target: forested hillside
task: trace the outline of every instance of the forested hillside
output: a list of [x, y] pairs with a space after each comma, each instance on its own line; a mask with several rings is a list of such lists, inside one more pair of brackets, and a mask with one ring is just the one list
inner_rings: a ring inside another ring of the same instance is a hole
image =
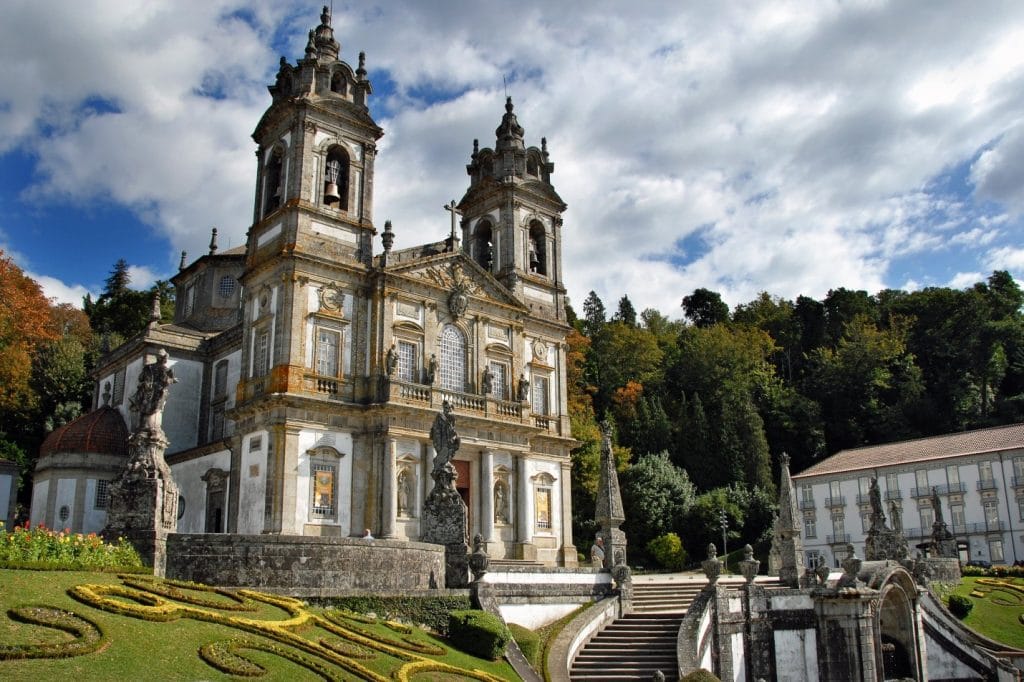
[[607, 418], [615, 425], [631, 552], [645, 560], [648, 541], [666, 533], [677, 532], [691, 555], [721, 535], [719, 513], [726, 509], [731, 541], [753, 542], [769, 528], [780, 453], [789, 453], [794, 473], [841, 449], [1024, 420], [1024, 327], [1022, 290], [1007, 272], [999, 271], [968, 289], [928, 288], [912, 292], [885, 290], [874, 294], [837, 288], [820, 300], [802, 296], [793, 301], [764, 294], [731, 310], [716, 292], [700, 288], [683, 298], [677, 316], [650, 309], [638, 313], [626, 295], [611, 314], [593, 291], [571, 316], [575, 331], [570, 335], [570, 405], [575, 435], [582, 443], [574, 453], [576, 542], [585, 547], [593, 537], [593, 492], [597, 483], [598, 419]]

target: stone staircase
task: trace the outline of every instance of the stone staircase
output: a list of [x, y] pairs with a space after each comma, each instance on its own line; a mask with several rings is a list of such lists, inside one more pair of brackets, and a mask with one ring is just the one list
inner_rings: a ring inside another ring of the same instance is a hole
[[570, 669], [570, 678], [574, 681], [650, 681], [657, 670], [663, 672], [667, 680], [678, 679], [676, 644], [678, 631], [686, 610], [706, 583], [702, 580], [687, 580], [680, 582], [633, 582], [633, 612], [615, 620], [593, 637], [576, 656]]

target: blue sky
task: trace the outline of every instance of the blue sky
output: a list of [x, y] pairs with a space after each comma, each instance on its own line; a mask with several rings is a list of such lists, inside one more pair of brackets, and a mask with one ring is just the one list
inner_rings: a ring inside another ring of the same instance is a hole
[[[394, 221], [397, 248], [443, 237], [448, 227], [442, 204], [463, 194], [472, 139], [491, 146], [508, 86], [530, 145], [546, 136], [555, 168], [553, 183], [566, 201], [563, 258], [570, 297], [578, 304], [594, 288], [612, 309], [619, 295], [676, 317], [681, 298], [698, 286], [718, 290], [733, 305], [760, 293], [821, 296], [836, 286], [868, 289], [967, 286], [1002, 268], [1024, 280], [1024, 246], [1021, 242], [1024, 174], [1024, 2], [632, 2], [627, 13], [617, 2], [395, 2], [335, 2], [333, 24], [346, 62], [365, 50], [374, 91], [370, 109], [385, 130], [377, 159], [375, 222]], [[0, 244], [58, 300], [77, 302], [86, 291], [97, 293], [117, 258], [128, 260], [137, 287], [174, 274], [182, 249], [194, 257], [205, 252], [211, 226], [219, 228], [221, 248], [241, 244], [251, 220], [255, 164], [250, 133], [267, 104], [278, 57], [301, 58], [307, 31], [318, 23], [319, 6], [309, 3], [235, 0], [57, 1], [7, 0], [0, 34]]]

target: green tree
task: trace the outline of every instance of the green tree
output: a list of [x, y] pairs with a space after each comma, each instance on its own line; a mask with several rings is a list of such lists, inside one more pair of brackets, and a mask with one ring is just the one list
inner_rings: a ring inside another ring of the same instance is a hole
[[727, 304], [722, 301], [720, 294], [705, 288], [698, 288], [691, 294], [683, 298], [682, 305], [686, 317], [697, 327], [709, 327], [727, 321], [729, 317], [729, 309]]
[[623, 295], [619, 301], [618, 306], [618, 310], [613, 320], [620, 322], [632, 327], [637, 327], [637, 314], [633, 305], [627, 295]]
[[583, 306], [583, 333], [592, 339], [602, 330], [606, 322], [606, 312], [604, 304], [595, 292], [591, 290], [584, 301]]
[[621, 490], [624, 508], [628, 510], [623, 526], [632, 547], [634, 560], [638, 552], [644, 554], [649, 542], [658, 536], [671, 532], [684, 532], [681, 524], [695, 497], [693, 486], [686, 472], [672, 464], [667, 453], [643, 455], [621, 475]]

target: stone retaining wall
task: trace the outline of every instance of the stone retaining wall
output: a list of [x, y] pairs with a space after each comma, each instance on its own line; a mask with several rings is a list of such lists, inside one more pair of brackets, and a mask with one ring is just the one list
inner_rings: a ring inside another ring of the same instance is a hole
[[166, 577], [228, 587], [246, 587], [287, 594], [298, 597], [323, 597], [342, 596], [357, 591], [372, 593], [390, 593], [438, 589], [444, 587], [444, 547], [437, 545], [416, 542], [299, 536], [217, 534], [173, 534], [168, 537]]

